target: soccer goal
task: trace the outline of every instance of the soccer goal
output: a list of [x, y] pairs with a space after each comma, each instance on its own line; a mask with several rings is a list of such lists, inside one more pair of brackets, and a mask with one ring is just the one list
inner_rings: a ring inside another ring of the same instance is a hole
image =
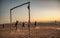
[[13, 16], [12, 12], [13, 10], [19, 7], [21, 7], [25, 5], [29, 5], [27, 6], [28, 12], [28, 22], [29, 32], [30, 30], [30, 2], [26, 2], [28, 3], [24, 3], [20, 5], [14, 7], [10, 9], [10, 29], [11, 31], [12, 19], [12, 14]]

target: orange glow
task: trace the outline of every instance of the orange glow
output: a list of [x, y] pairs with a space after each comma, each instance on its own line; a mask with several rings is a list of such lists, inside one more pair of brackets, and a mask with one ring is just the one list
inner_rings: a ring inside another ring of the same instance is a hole
[[[31, 21], [34, 22], [35, 21], [40, 22], [44, 22], [53, 21], [57, 20], [55, 21], [60, 21], [60, 18], [58, 17], [31, 17]], [[23, 17], [20, 18], [20, 17], [16, 18], [13, 18], [13, 21], [17, 21], [15, 20], [22, 21], [28, 21], [28, 18], [26, 17], [21, 18]]]
[[42, 22], [54, 21], [57, 20], [55, 21], [60, 21], [60, 18], [58, 17], [39, 17], [41, 18], [37, 17], [35, 18], [33, 17], [32, 16], [31, 21], [35, 22], [33, 21]]

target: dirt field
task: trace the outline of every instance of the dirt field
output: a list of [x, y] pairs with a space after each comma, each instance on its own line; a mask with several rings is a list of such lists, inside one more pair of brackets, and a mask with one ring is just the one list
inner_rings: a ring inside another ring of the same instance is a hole
[[10, 30], [10, 25], [4, 25], [4, 29], [2, 25], [0, 25], [0, 38], [60, 38], [60, 27], [56, 26], [49, 26], [39, 25], [35, 27], [32, 25], [30, 28], [30, 36], [29, 34], [29, 30], [26, 24], [25, 27], [23, 27], [20, 25], [18, 25], [17, 31], [13, 24], [11, 27], [11, 28]]

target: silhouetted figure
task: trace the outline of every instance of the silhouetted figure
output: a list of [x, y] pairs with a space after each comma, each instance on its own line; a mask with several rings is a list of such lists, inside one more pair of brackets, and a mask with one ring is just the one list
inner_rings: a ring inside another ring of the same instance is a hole
[[55, 21], [55, 25], [57, 25], [58, 24], [56, 20]]
[[3, 23], [3, 27], [4, 29], [4, 25]]
[[26, 27], [23, 25], [25, 25], [24, 21], [22, 24], [22, 27]]
[[16, 21], [15, 26], [17, 31], [17, 29], [18, 21]]
[[34, 26], [35, 24], [35, 28], [37, 24], [36, 25], [37, 22], [35, 20]]
[[28, 21], [28, 28], [30, 28], [30, 24], [29, 26], [30, 23]]

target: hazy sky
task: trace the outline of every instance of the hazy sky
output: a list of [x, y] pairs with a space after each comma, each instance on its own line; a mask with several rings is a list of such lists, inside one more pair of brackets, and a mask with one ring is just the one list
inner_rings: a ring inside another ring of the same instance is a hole
[[[9, 23], [10, 21], [9, 22], [10, 18], [10, 9], [16, 6], [20, 5], [29, 1], [31, 2], [30, 8], [31, 6], [30, 10], [31, 8], [30, 14], [31, 12], [31, 21], [36, 21], [40, 22], [38, 21], [42, 22], [53, 21], [58, 20], [56, 21], [60, 21], [60, 1], [54, 0], [49, 0], [51, 1], [47, 0], [42, 0], [44, 1], [40, 0], [0, 0], [0, 23]], [[29, 5], [24, 5], [24, 6], [17, 8], [12, 11], [12, 13], [13, 19], [12, 17], [13, 21], [13, 22], [17, 20], [22, 21], [28, 21], [28, 11], [27, 6]]]

